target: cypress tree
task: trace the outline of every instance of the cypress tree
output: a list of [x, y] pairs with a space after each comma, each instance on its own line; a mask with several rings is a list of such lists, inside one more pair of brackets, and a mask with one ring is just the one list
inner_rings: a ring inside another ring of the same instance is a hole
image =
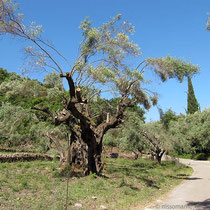
[[187, 114], [192, 114], [201, 109], [200, 108], [200, 107], [198, 102], [195, 96], [193, 87], [192, 82], [190, 76], [188, 76], [188, 91], [187, 106]]

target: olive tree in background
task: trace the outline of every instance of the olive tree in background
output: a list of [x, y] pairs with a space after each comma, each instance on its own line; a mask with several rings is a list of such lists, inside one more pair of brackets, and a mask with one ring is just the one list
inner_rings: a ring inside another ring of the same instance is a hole
[[161, 162], [162, 158], [166, 151], [171, 152], [173, 151], [173, 146], [177, 141], [176, 142], [176, 137], [172, 136], [170, 132], [164, 128], [164, 127], [161, 122], [154, 122], [146, 123], [138, 116], [134, 113], [131, 112], [127, 114], [127, 119], [126, 119], [121, 131], [117, 138], [118, 138], [119, 146], [124, 149], [131, 151], [137, 154], [137, 152], [140, 153], [146, 153], [151, 155], [157, 162], [159, 165]]
[[196, 112], [193, 114], [188, 115], [184, 116], [180, 116], [177, 120], [178, 121], [171, 121], [170, 124], [169, 129], [173, 136], [175, 136], [177, 140], [178, 140], [176, 145], [174, 145], [175, 149], [175, 151], [179, 154], [192, 154], [201, 153], [210, 154], [210, 109], [206, 109], [201, 112]]

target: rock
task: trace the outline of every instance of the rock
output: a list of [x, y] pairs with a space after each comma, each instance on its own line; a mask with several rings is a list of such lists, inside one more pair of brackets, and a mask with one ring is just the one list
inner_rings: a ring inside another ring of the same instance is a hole
[[73, 206], [78, 207], [82, 207], [82, 204], [77, 203]]
[[163, 201], [161, 200], [156, 200], [157, 203], [161, 203]]
[[112, 158], [118, 158], [119, 154], [117, 153], [111, 153], [110, 156]]

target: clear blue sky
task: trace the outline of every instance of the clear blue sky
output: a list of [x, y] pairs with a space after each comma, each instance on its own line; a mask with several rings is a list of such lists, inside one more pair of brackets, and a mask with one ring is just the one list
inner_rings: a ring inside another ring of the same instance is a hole
[[[72, 61], [77, 53], [77, 48], [81, 38], [81, 33], [78, 27], [81, 21], [88, 15], [92, 21], [94, 25], [98, 26], [116, 14], [121, 13], [124, 19], [130, 21], [135, 27], [135, 33], [132, 38], [141, 48], [143, 54], [141, 59], [148, 57], [161, 57], [170, 55], [185, 59], [201, 67], [200, 74], [193, 78], [193, 83], [196, 96], [201, 106], [202, 110], [210, 106], [210, 98], [209, 94], [210, 86], [210, 31], [205, 30], [207, 19], [207, 13], [210, 12], [210, 0], [119, 0], [80, 0], [76, 1], [66, 0], [19, 0], [21, 10], [25, 15], [25, 20], [28, 22], [33, 20], [42, 25], [44, 29], [44, 36], [54, 42], [55, 46], [59, 49]], [[160, 85], [160, 81], [154, 77], [154, 82], [150, 87], [155, 91], [159, 93], [159, 105], [165, 110], [170, 108], [178, 114], [181, 112], [185, 114], [185, 109], [187, 105], [187, 80], [180, 84], [175, 80], [171, 80], [164, 84]], [[7, 69], [9, 71], [17, 71], [23, 64], [23, 57], [22, 47], [25, 43], [23, 41], [10, 39], [9, 37], [0, 37], [0, 67]], [[159, 115], [156, 108], [152, 108], [147, 115], [147, 120], [159, 120]]]

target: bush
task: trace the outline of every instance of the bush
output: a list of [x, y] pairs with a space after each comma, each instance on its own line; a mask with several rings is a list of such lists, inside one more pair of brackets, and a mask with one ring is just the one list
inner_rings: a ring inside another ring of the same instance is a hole
[[194, 155], [192, 155], [192, 159], [199, 160], [208, 160], [208, 156], [210, 156], [210, 155], [203, 153], [198, 153]]
[[176, 137], [177, 140], [175, 145], [174, 146], [175, 150], [179, 155], [182, 154], [196, 154], [200, 153], [209, 154], [210, 152], [210, 108], [200, 112], [196, 112], [193, 114], [188, 114], [187, 116], [183, 116], [179, 117], [177, 121], [171, 121], [170, 124], [169, 129], [172, 134]]

